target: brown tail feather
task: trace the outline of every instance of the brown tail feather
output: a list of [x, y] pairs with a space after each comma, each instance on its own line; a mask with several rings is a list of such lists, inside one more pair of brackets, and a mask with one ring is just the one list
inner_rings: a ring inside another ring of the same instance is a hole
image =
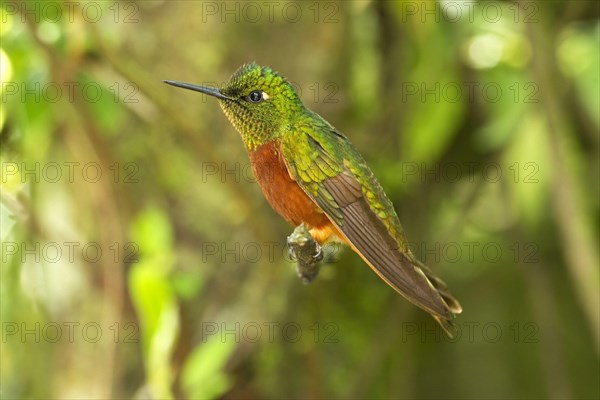
[[[433, 274], [430, 268], [410, 254], [417, 267], [421, 269], [427, 278], [442, 298], [448, 310], [453, 314], [460, 314], [462, 311], [462, 307], [456, 298], [453, 297], [447, 290], [447, 284], [439, 278]], [[433, 315], [436, 320], [442, 327], [447, 334], [452, 338], [453, 336], [453, 321]]]

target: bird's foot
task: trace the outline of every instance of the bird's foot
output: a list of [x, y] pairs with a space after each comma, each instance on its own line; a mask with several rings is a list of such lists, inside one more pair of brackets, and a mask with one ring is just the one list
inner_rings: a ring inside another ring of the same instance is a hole
[[298, 275], [305, 284], [312, 282], [318, 274], [320, 269], [320, 264], [324, 256], [322, 248], [314, 239], [306, 227], [302, 224], [295, 228], [292, 234], [287, 238], [288, 250], [291, 259], [297, 262], [296, 270]]

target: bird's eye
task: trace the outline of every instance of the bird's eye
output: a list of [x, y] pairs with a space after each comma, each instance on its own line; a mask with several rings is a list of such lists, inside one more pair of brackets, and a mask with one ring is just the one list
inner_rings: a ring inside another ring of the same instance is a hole
[[259, 103], [260, 102], [264, 99], [263, 96], [263, 92], [262, 92], [258, 90], [254, 90], [256, 91], [252, 91], [247, 97], [248, 101], [255, 103]]

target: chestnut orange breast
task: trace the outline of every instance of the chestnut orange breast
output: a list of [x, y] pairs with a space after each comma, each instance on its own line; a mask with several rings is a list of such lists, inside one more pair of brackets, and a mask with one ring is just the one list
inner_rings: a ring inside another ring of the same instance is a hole
[[271, 141], [249, 152], [250, 159], [253, 171], [259, 185], [267, 200], [275, 211], [290, 223], [296, 226], [303, 223], [309, 228], [322, 228], [331, 224], [328, 218], [323, 212], [305, 193], [290, 176], [280, 151], [277, 141]]

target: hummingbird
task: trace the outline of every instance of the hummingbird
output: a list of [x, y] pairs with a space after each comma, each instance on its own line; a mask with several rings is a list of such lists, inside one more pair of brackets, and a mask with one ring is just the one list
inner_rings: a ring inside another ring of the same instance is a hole
[[345, 135], [316, 113], [305, 107], [291, 83], [284, 77], [269, 67], [250, 63], [239, 68], [221, 88], [210, 87], [168, 80], [163, 81], [170, 85], [206, 94], [217, 99], [226, 116], [241, 136], [249, 156], [256, 180], [268, 202], [277, 213], [294, 226], [305, 225], [314, 240], [321, 245], [336, 242], [345, 244], [352, 248], [381, 279], [412, 303], [431, 314], [452, 338], [452, 319], [462, 311], [460, 304], [449, 292], [445, 283], [434, 275], [430, 269], [416, 258], [410, 250], [402, 227], [393, 205], [364, 159]]

